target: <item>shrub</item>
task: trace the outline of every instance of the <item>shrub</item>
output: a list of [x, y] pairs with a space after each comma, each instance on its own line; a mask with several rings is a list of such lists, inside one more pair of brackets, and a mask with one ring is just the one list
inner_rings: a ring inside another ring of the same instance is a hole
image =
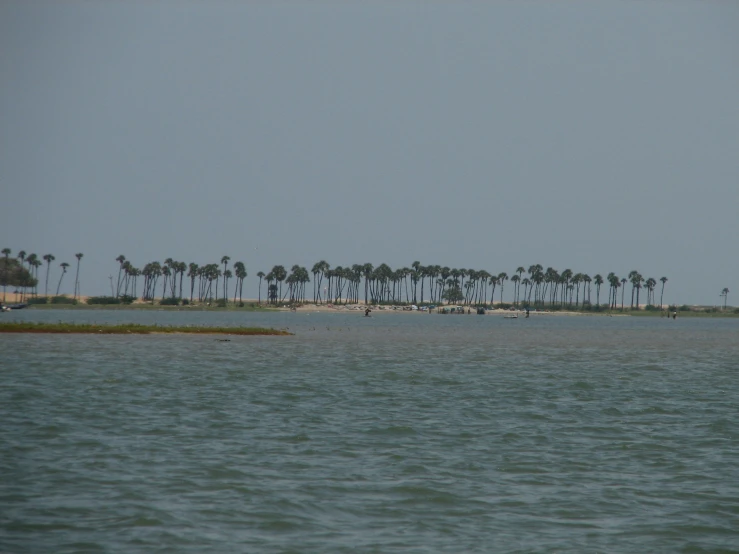
[[73, 298], [70, 298], [66, 296], [55, 296], [51, 298], [51, 304], [64, 304], [75, 305], [77, 304], [77, 300]]
[[245, 306], [244, 303], [245, 302], [239, 302], [238, 307], [244, 308], [243, 307]]
[[189, 305], [190, 304], [189, 300], [185, 298], [185, 299], [182, 300], [182, 305], [185, 306]]
[[100, 296], [96, 297], [91, 297], [87, 299], [87, 304], [92, 305], [112, 305], [121, 304], [121, 299], [117, 297], [111, 296]]
[[170, 298], [163, 298], [159, 303], [160, 305], [169, 306], [175, 306], [179, 305], [179, 301], [178, 299], [173, 297], [168, 297]]
[[28, 298], [26, 302], [26, 303], [30, 305], [39, 304], [47, 304], [47, 298], [45, 297], [36, 297], [34, 298]]
[[226, 306], [226, 300], [222, 298], [216, 301], [216, 307], [223, 308], [227, 307]]

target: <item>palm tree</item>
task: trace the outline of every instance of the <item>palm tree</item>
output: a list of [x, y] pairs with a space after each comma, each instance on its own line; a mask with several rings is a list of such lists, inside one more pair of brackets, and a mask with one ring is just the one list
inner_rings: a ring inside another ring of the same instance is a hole
[[76, 253], [75, 256], [77, 260], [77, 264], [75, 281], [74, 294], [74, 299], [76, 299], [79, 292], [79, 273], [80, 261], [83, 256], [83, 253]]
[[38, 260], [38, 254], [32, 253], [26, 256], [26, 262], [29, 266], [29, 271], [32, 276], [36, 278], [36, 284], [33, 288], [32, 294], [36, 295], [37, 293], [38, 283], [37, 268], [41, 263], [37, 264]]
[[50, 265], [51, 261], [55, 261], [55, 257], [51, 254], [47, 254], [43, 256], [43, 261], [44, 259], [47, 263], [47, 268], [45, 284], [45, 296], [48, 296], [48, 284]]
[[[273, 272], [268, 272], [264, 277], [268, 287], [268, 303], [275, 303], [277, 295], [276, 288], [277, 290], [277, 285], [273, 285], [272, 283], [275, 279]], [[261, 276], [260, 281], [261, 283]]]
[[116, 296], [120, 296], [121, 276], [123, 268], [124, 262], [126, 261], [126, 257], [123, 255], [120, 255], [114, 259], [119, 263], [119, 271], [116, 290]]
[[[238, 261], [234, 264], [235, 274], [237, 281], [236, 287], [238, 288], [239, 302], [242, 303], [243, 280], [248, 276], [245, 265], [242, 261]], [[234, 292], [234, 303], [236, 296], [236, 289]]]
[[[20, 265], [22, 269], [26, 257], [26, 253], [24, 250], [20, 250], [17, 256], [21, 261]], [[25, 296], [25, 285], [22, 289], [21, 296], [21, 301], [23, 301], [23, 297]]]
[[659, 278], [662, 284], [660, 302], [660, 307], [662, 310], [663, 302], [663, 295], [665, 283], [668, 281], [668, 278], [663, 276], [663, 277]]
[[62, 269], [62, 274], [61, 274], [56, 293], [57, 297], [59, 294], [61, 285], [64, 274], [65, 275], [70, 264], [64, 262], [59, 265]]
[[228, 290], [227, 286], [228, 284], [228, 280], [233, 277], [232, 271], [227, 269], [223, 272], [224, 280], [224, 301], [228, 302], [227, 301], [228, 297]]
[[278, 297], [281, 302], [282, 299], [282, 295], [281, 291], [282, 283], [287, 277], [287, 272], [283, 265], [277, 265], [272, 268], [271, 272], [274, 278], [279, 284], [279, 295]]
[[194, 263], [190, 263], [188, 267], [188, 271], [187, 275], [191, 281], [191, 288], [190, 303], [192, 303], [193, 299], [194, 292], [195, 280], [199, 273], [199, 268], [198, 264]]
[[600, 308], [600, 287], [603, 283], [603, 277], [600, 273], [596, 273], [593, 279], [593, 283], [595, 283], [595, 305]]
[[646, 280], [645, 285], [646, 283], [647, 291], [648, 295], [647, 304], [651, 306], [654, 304], [653, 298], [654, 294], [654, 289], [656, 285], [656, 280], [651, 277]]
[[[627, 279], [626, 278], [622, 278], [620, 282], [620, 284], [622, 288], [622, 296], [621, 309], [623, 312], [624, 306], [624, 302], [625, 284], [627, 283]], [[632, 295], [633, 293], [633, 288], [632, 290]], [[638, 306], [637, 304], [637, 308], [638, 310]]]
[[730, 292], [728, 288], [724, 288], [721, 293], [721, 297], [722, 295], [724, 298], [724, 310], [726, 309], [727, 305], [727, 299], [729, 292]]
[[228, 256], [224, 256], [221, 258], [221, 262], [224, 266], [224, 270], [223, 274], [224, 280], [224, 298], [227, 303], [227, 297], [226, 288], [227, 278], [226, 274], [228, 262], [230, 261], [230, 257]]
[[258, 300], [258, 305], [261, 305], [261, 284], [262, 280], [265, 276], [264, 272], [260, 271], [257, 274], [257, 275], [259, 279]]
[[[2, 249], [2, 253], [5, 257], [5, 274], [8, 275], [9, 273], [9, 263], [8, 258], [11, 251], [10, 247]], [[7, 278], [3, 280], [3, 303], [6, 299], [6, 294]]]
[[503, 299], [503, 293], [504, 283], [507, 279], [508, 281], [508, 276], [506, 272], [501, 272], [498, 276], [498, 282], [500, 285], [500, 301], [502, 305]]

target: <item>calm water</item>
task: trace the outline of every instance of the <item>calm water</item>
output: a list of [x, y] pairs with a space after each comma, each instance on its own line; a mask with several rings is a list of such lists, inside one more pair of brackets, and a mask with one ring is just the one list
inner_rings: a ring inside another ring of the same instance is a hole
[[496, 317], [407, 314], [251, 314], [200, 312], [81, 312], [28, 310], [1, 316], [16, 319], [179, 324], [264, 325], [291, 329], [293, 337], [243, 337], [125, 336], [0, 335], [0, 552], [709, 552], [739, 552], [739, 320], [543, 316], [511, 321]]

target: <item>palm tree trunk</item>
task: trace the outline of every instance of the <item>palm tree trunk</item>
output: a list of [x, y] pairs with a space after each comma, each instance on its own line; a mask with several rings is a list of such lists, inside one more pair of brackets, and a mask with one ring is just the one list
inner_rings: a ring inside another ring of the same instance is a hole
[[80, 261], [78, 258], [78, 262], [77, 264], [75, 281], [74, 294], [74, 299], [76, 299], [78, 294], [79, 282], [79, 273]]
[[60, 288], [64, 274], [66, 273], [63, 271], [60, 277], [60, 280], [59, 280], [57, 289], [56, 294], [58, 297], [60, 290]]

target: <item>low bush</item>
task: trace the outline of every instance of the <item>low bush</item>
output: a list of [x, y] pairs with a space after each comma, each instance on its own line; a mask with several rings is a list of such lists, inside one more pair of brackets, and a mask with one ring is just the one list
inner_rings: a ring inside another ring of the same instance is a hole
[[190, 304], [189, 300], [186, 298], [182, 300], [182, 305], [185, 306], [186, 306]]
[[112, 296], [100, 296], [96, 297], [89, 297], [87, 300], [87, 304], [92, 305], [114, 305], [121, 304], [121, 298], [116, 297]]
[[175, 306], [179, 305], [179, 299], [172, 297], [168, 297], [170, 298], [163, 298], [159, 303], [160, 305], [169, 306]]
[[47, 298], [45, 297], [36, 297], [34, 298], [28, 298], [26, 301], [27, 304], [32, 305], [37, 304], [35, 305], [42, 304], [47, 304]]
[[222, 298], [216, 301], [216, 307], [223, 308], [227, 307], [226, 306], [226, 300]]
[[73, 298], [70, 298], [66, 296], [55, 296], [51, 298], [51, 304], [62, 304], [75, 305], [77, 304], [77, 300]]
[[243, 307], [245, 306], [244, 302], [239, 302], [238, 307], [244, 308]]

